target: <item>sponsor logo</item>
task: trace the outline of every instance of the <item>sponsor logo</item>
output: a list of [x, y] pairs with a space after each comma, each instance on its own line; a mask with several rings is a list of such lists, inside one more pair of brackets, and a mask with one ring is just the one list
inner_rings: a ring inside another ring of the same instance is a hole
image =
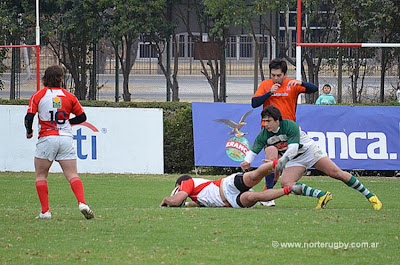
[[60, 109], [61, 107], [61, 98], [57, 96], [53, 98], [53, 108]]
[[286, 142], [280, 142], [280, 143], [273, 145], [280, 151], [286, 151], [288, 146], [288, 143]]
[[272, 96], [276, 97], [279, 96], [288, 96], [288, 93], [274, 93]]
[[388, 153], [387, 135], [382, 132], [353, 132], [347, 135], [343, 132], [315, 132], [311, 131], [307, 133], [319, 146], [323, 150], [327, 150], [328, 155], [331, 159], [335, 159], [339, 151], [339, 159], [350, 159], [366, 160], [370, 159], [379, 160], [387, 159], [392, 160], [397, 160], [397, 153]]
[[227, 156], [231, 159], [235, 161], [242, 162], [250, 148], [250, 144], [248, 140], [244, 137], [240, 137], [233, 137], [229, 139], [228, 140], [225, 145], [225, 149]]
[[97, 137], [99, 130], [95, 126], [88, 122], [84, 122], [73, 126], [76, 127], [80, 127], [75, 131], [77, 132], [73, 135], [73, 139], [76, 140], [76, 145], [77, 157], [82, 160], [90, 159], [93, 160], [97, 160], [98, 154], [97, 141]]
[[242, 116], [241, 120], [237, 123], [231, 120], [225, 119], [217, 119], [213, 121], [222, 123], [226, 125], [232, 129], [228, 134], [234, 134], [234, 136], [228, 139], [225, 145], [225, 151], [228, 157], [233, 160], [240, 162], [244, 161], [246, 155], [250, 148], [250, 144], [247, 138], [243, 137], [248, 133], [241, 131], [242, 127], [246, 125], [245, 119], [249, 116], [252, 111], [252, 109]]

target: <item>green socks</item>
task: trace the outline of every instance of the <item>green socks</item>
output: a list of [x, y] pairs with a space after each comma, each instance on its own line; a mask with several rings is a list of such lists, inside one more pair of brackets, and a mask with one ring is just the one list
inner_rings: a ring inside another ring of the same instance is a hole
[[373, 196], [375, 195], [372, 193], [366, 188], [364, 186], [358, 179], [353, 176], [351, 178], [346, 184], [350, 187], [357, 190], [363, 194], [368, 199]]
[[[351, 178], [346, 184], [350, 187], [362, 193], [368, 199], [373, 196], [375, 195], [372, 193], [366, 188], [364, 186], [358, 179], [353, 176]], [[316, 189], [312, 188], [304, 184], [298, 182], [297, 184], [302, 186], [302, 195], [305, 196], [309, 196], [319, 198], [325, 195], [327, 191], [323, 191]]]
[[325, 195], [326, 193], [326, 191], [323, 191], [316, 189], [310, 187], [305, 184], [299, 183], [295, 183], [302, 186], [302, 195], [305, 196], [309, 196], [319, 198]]

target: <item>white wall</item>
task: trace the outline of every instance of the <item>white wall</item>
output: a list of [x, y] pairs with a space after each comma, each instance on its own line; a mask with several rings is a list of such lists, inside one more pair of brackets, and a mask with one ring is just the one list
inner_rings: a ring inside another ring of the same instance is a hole
[[[121, 173], [144, 174], [163, 174], [164, 169], [163, 152], [163, 114], [161, 109], [115, 108], [106, 108], [84, 107], [87, 118], [87, 123], [73, 126], [74, 142], [77, 153], [78, 173]], [[34, 138], [27, 139], [24, 124], [24, 119], [28, 106], [18, 106], [0, 105], [0, 171], [34, 171], [34, 153], [38, 135], [37, 114], [35, 117], [33, 126]], [[59, 164], [55, 161], [50, 170], [52, 172], [62, 172]]]

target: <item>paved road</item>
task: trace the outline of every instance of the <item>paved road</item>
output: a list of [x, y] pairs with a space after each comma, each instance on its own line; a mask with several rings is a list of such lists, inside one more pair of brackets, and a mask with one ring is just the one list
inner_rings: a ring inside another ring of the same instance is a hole
[[[131, 75], [129, 84], [132, 100], [139, 101], [166, 101], [166, 85], [165, 78], [161, 75], [136, 76]], [[179, 84], [179, 96], [182, 101], [198, 101], [213, 102], [213, 95], [210, 87], [204, 76], [179, 76], [178, 80]], [[228, 76], [227, 81], [227, 102], [235, 102], [248, 103], [254, 92], [254, 81], [252, 76]], [[105, 85], [99, 90], [98, 95], [100, 100], [115, 100], [115, 80], [113, 75], [100, 75], [98, 80], [100, 85]], [[379, 98], [378, 95], [380, 83], [379, 77], [366, 77], [364, 83], [366, 90], [366, 95], [370, 98]], [[36, 88], [35, 80], [23, 81], [20, 90], [20, 98], [27, 99], [33, 94]], [[333, 85], [333, 95], [336, 96], [337, 77], [319, 77], [320, 87], [324, 84], [328, 83]], [[397, 81], [397, 77], [389, 77], [385, 80], [386, 94], [390, 94]], [[350, 99], [350, 78], [344, 78], [343, 83], [343, 91], [344, 99]], [[0, 93], [0, 98], [9, 98], [9, 81], [5, 80], [5, 88]], [[122, 93], [122, 76], [120, 75], [119, 90], [120, 97]], [[25, 80], [23, 76], [21, 74], [21, 80]]]

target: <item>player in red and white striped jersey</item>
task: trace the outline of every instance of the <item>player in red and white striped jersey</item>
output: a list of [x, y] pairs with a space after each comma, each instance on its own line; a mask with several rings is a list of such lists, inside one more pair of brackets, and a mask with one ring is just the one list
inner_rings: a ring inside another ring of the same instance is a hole
[[301, 186], [295, 185], [278, 189], [270, 189], [259, 192], [255, 192], [251, 188], [260, 182], [264, 178], [265, 174], [270, 173], [277, 163], [277, 160], [263, 164], [255, 170], [244, 173], [236, 173], [218, 180], [209, 180], [201, 178], [193, 178], [187, 175], [180, 176], [176, 182], [177, 189], [175, 194], [169, 197], [165, 197], [159, 206], [165, 206], [178, 207], [183, 205], [187, 197], [191, 198], [192, 202], [185, 203], [189, 206], [218, 207], [225, 207], [242, 208], [251, 207], [256, 203], [260, 201], [265, 201], [278, 198], [288, 193], [301, 194]]
[[71, 93], [60, 87], [44, 87], [44, 88], [35, 93], [30, 99], [29, 106], [27, 113], [35, 115], [38, 112], [39, 124], [39, 138], [51, 135], [63, 135], [72, 137], [71, 120], [74, 124], [73, 119], [69, 120], [70, 115], [71, 113], [78, 117], [82, 115], [80, 120], [84, 120], [84, 111], [77, 98]]
[[[86, 218], [90, 219], [94, 217], [93, 212], [86, 203], [84, 197], [83, 184], [77, 173], [76, 153], [73, 144], [73, 138], [71, 124], [78, 124], [83, 122], [87, 119], [84, 111], [77, 98], [72, 94], [61, 87], [64, 75], [64, 69], [56, 65], [47, 68], [42, 80], [45, 87], [34, 94], [29, 101], [29, 107], [25, 117], [26, 137], [29, 139], [33, 137], [32, 125], [35, 114], [38, 113], [39, 123], [39, 139], [36, 148], [34, 162], [35, 166], [36, 188], [42, 208], [41, 212], [37, 218], [42, 219], [51, 219], [51, 214], [49, 208], [47, 179], [49, 170], [54, 160], [59, 163], [78, 201], [78, 205], [79, 209]], [[70, 119], [70, 114], [75, 114], [74, 118]]]

